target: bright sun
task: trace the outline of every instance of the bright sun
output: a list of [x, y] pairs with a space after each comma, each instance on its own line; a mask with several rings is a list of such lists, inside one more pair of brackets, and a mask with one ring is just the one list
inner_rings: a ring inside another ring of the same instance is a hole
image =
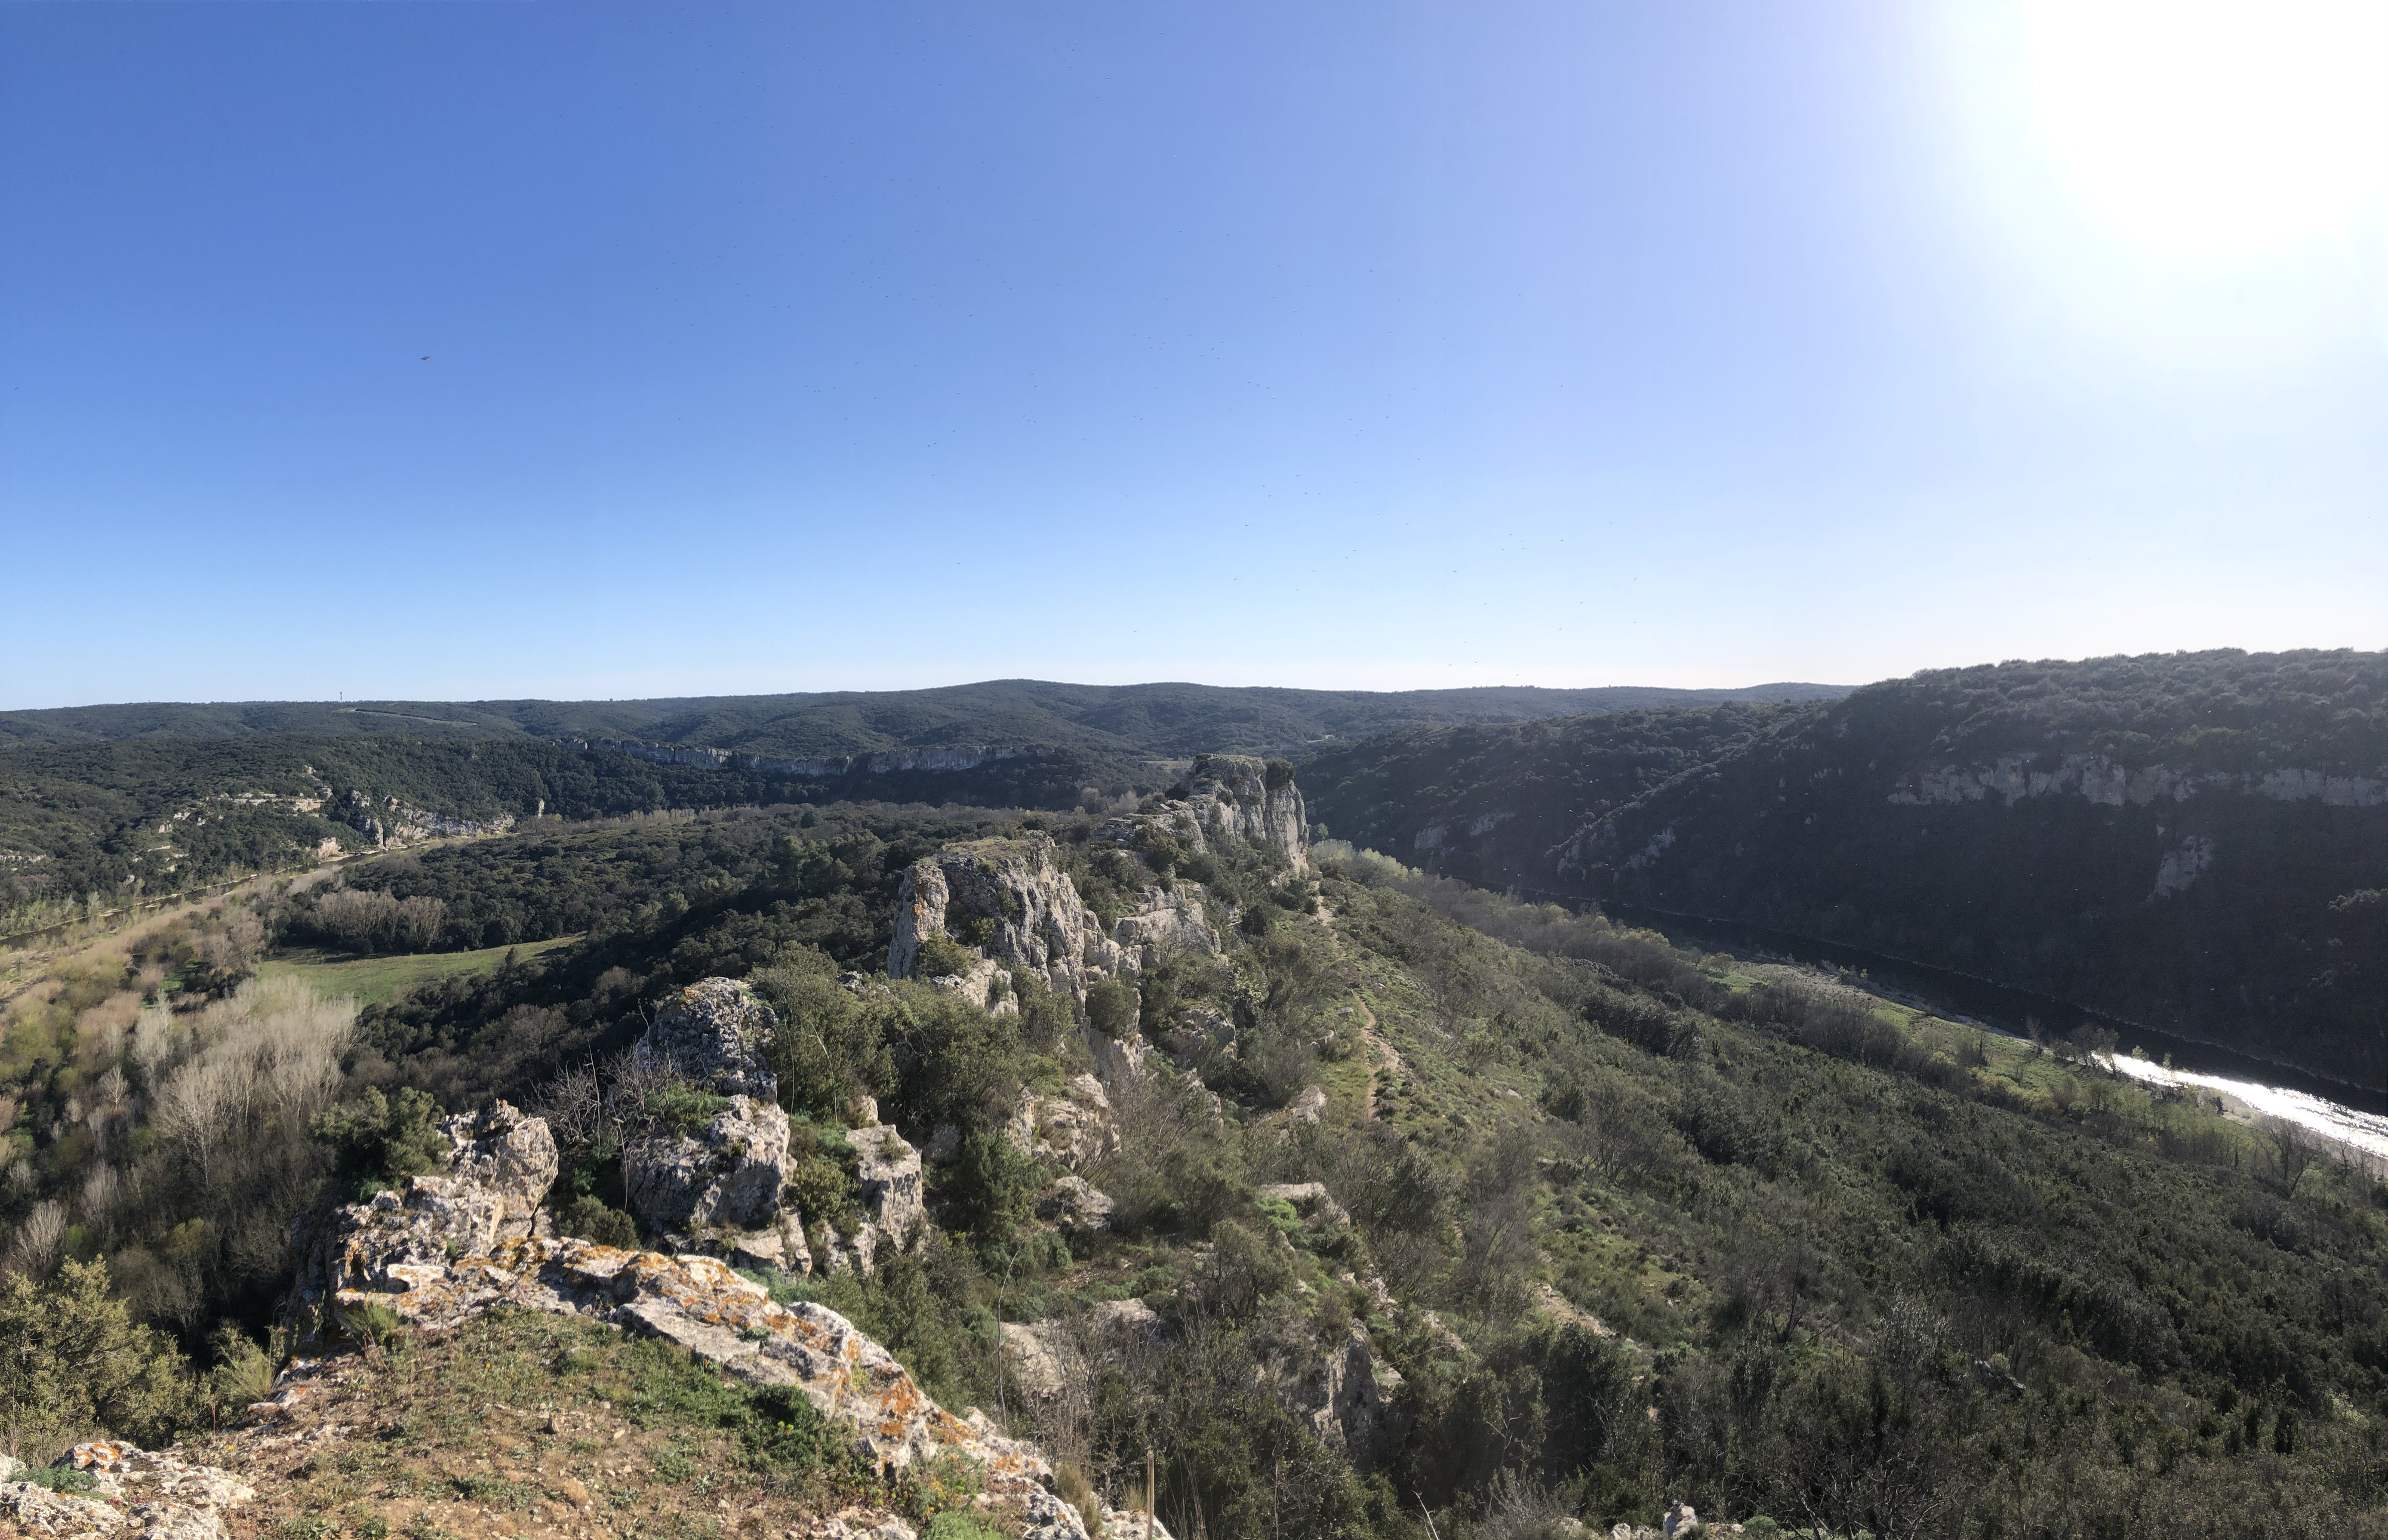
[[2120, 237], [2180, 257], [2226, 260], [2254, 257], [2344, 232], [2352, 221], [2374, 217], [2388, 185], [2388, 0], [2280, 0], [2253, 4], [2209, 0], [2023, 0], [2023, 28], [2037, 127], [2078, 194]]

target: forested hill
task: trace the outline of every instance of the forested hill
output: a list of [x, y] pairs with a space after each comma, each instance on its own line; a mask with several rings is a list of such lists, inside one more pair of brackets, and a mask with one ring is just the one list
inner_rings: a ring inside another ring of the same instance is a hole
[[148, 703], [0, 713], [0, 743], [42, 744], [265, 735], [624, 738], [782, 756], [857, 755], [930, 746], [984, 744], [1174, 757], [1217, 751], [1283, 753], [1320, 742], [1422, 725], [1490, 722], [1743, 701], [1817, 701], [1844, 695], [1846, 687], [1789, 682], [1715, 691], [1630, 687], [1577, 689], [1496, 688], [1387, 692], [1236, 688], [1165, 683], [1111, 687], [1005, 679], [933, 689], [593, 701]]
[[2365, 1083], [2381, 1081], [2388, 980], [2388, 653], [2224, 651], [1941, 670], [1865, 688], [1836, 702], [1413, 731], [1315, 756], [1303, 768], [1315, 813], [1334, 833], [1468, 880], [1740, 920], [1948, 966]]

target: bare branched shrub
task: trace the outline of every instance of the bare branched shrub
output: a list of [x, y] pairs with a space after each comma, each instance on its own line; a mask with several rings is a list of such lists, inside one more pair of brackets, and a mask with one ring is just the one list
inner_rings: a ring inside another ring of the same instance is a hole
[[268, 1276], [280, 1269], [288, 1224], [313, 1196], [328, 1167], [328, 1156], [310, 1133], [311, 1118], [330, 1105], [340, 1083], [340, 1058], [353, 1039], [357, 1008], [351, 998], [324, 999], [296, 979], [250, 979], [203, 1012], [191, 1029], [186, 1054], [166, 1072], [152, 1103], [152, 1120], [173, 1168], [169, 1177], [185, 1209], [191, 1240], [173, 1265], [205, 1279]]
[[172, 1054], [175, 1029], [171, 1012], [163, 1004], [145, 1006], [132, 1030], [130, 1057], [146, 1085], [153, 1088], [158, 1085], [159, 1075]]
[[68, 1224], [64, 1205], [52, 1200], [36, 1204], [26, 1219], [19, 1227], [8, 1252], [8, 1270], [37, 1276], [45, 1274], [56, 1259]]
[[606, 1105], [604, 1084], [596, 1063], [591, 1059], [569, 1067], [534, 1091], [527, 1110], [545, 1119], [559, 1147], [569, 1149], [596, 1146], [614, 1126]]

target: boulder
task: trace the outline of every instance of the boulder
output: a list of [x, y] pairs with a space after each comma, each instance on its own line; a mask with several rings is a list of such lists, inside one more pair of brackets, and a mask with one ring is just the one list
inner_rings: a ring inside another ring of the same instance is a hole
[[1116, 1133], [1111, 1124], [1111, 1106], [1101, 1082], [1093, 1075], [1082, 1074], [1070, 1080], [1065, 1095], [1056, 1096], [1024, 1090], [1005, 1132], [1014, 1146], [1032, 1158], [1054, 1160], [1073, 1172], [1116, 1146]]
[[1162, 1031], [1158, 1044], [1169, 1054], [1181, 1069], [1190, 1067], [1207, 1054], [1214, 1052], [1233, 1055], [1237, 1030], [1230, 1016], [1212, 1007], [1190, 1006], [1182, 1010], [1177, 1022]]
[[1697, 1513], [1691, 1506], [1679, 1501], [1671, 1506], [1664, 1517], [1662, 1523], [1662, 1533], [1670, 1540], [1696, 1530], [1699, 1524]]
[[1199, 884], [1180, 879], [1166, 889], [1150, 883], [1139, 891], [1137, 908], [1115, 922], [1112, 939], [1125, 951], [1146, 959], [1193, 953], [1216, 954], [1223, 950], [1221, 940], [1209, 922], [1202, 904], [1205, 890]]
[[633, 1059], [643, 1068], [671, 1076], [720, 1095], [745, 1095], [766, 1103], [776, 1103], [776, 1079], [768, 1067], [767, 1053], [777, 1024], [774, 1015], [743, 982], [713, 977], [684, 988], [659, 1007], [650, 1027], [634, 1047]]
[[1067, 1175], [1055, 1181], [1037, 1200], [1035, 1210], [1038, 1218], [1053, 1223], [1064, 1238], [1075, 1243], [1089, 1241], [1110, 1230], [1114, 1208], [1113, 1201], [1076, 1175]]
[[545, 1119], [527, 1117], [502, 1100], [479, 1113], [448, 1118], [442, 1128], [454, 1147], [450, 1179], [493, 1194], [499, 1203], [498, 1223], [501, 1233], [510, 1238], [530, 1234], [540, 1205], [559, 1171], [559, 1155]]
[[625, 1184], [632, 1209], [680, 1249], [709, 1249], [708, 1239], [748, 1253], [784, 1249], [781, 1196], [790, 1168], [790, 1129], [786, 1114], [775, 1105], [738, 1094], [694, 1129], [658, 1128], [627, 1143], [622, 1155]]
[[867, 1226], [877, 1231], [883, 1242], [901, 1245], [916, 1227], [926, 1223], [921, 1175], [921, 1155], [891, 1126], [878, 1125], [850, 1130], [845, 1137], [859, 1155], [857, 1176]]

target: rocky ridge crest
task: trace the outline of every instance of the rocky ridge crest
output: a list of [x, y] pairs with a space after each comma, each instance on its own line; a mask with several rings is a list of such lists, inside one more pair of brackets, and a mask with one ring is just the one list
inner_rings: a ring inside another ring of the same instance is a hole
[[[447, 1178], [416, 1178], [406, 1194], [387, 1193], [336, 1214], [300, 1281], [298, 1297], [339, 1320], [358, 1320], [375, 1306], [424, 1331], [444, 1331], [496, 1306], [574, 1315], [670, 1340], [744, 1381], [795, 1387], [874, 1464], [891, 1469], [947, 1453], [965, 1455], [984, 1468], [988, 1495], [1017, 1517], [1028, 1540], [1086, 1540], [1082, 1515], [1053, 1493], [1051, 1467], [1033, 1445], [1003, 1436], [982, 1419], [957, 1418], [934, 1402], [894, 1357], [838, 1313], [813, 1303], [776, 1304], [767, 1290], [712, 1256], [621, 1249], [585, 1241], [538, 1236], [505, 1216], [545, 1196], [540, 1162], [494, 1159], [489, 1147], [550, 1153], [544, 1178], [553, 1180], [553, 1144], [544, 1124], [501, 1105], [477, 1117], [455, 1120], [467, 1130], [483, 1130]], [[882, 1215], [919, 1203], [917, 1160], [888, 1159], [894, 1130], [872, 1142]], [[691, 1005], [731, 1004], [705, 1025], [717, 1028], [755, 1020], [719, 990], [704, 990]]]

